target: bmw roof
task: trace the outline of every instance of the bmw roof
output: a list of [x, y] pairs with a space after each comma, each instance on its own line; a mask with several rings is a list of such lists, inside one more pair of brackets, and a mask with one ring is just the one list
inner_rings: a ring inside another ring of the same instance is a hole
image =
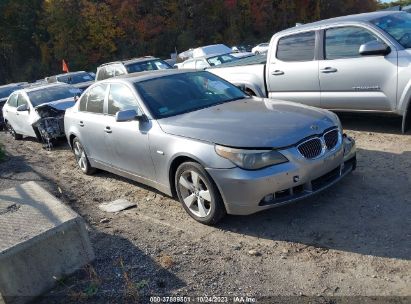
[[139, 72], [128, 74], [121, 75], [116, 77], [106, 79], [101, 81], [102, 82], [109, 82], [113, 80], [125, 80], [129, 82], [138, 82], [153, 79], [160, 77], [173, 75], [180, 74], [196, 72], [205, 72], [203, 71], [199, 71], [187, 69], [166, 69], [162, 70], [158, 70], [148, 71]]

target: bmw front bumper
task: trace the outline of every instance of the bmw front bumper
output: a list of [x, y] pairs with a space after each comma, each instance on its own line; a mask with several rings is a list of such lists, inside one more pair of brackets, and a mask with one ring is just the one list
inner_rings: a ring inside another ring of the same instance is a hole
[[216, 183], [222, 196], [228, 214], [245, 215], [290, 203], [309, 197], [331, 186], [336, 183], [356, 168], [356, 147], [355, 142], [352, 138], [344, 136], [340, 144], [334, 149], [315, 159], [305, 159], [295, 146], [281, 151], [287, 157], [289, 162], [258, 170], [245, 170], [238, 167], [227, 169], [219, 169], [205, 168]]

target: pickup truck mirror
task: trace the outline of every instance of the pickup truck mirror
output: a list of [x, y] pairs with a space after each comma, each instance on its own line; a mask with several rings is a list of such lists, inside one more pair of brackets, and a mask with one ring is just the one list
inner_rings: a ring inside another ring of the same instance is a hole
[[246, 92], [246, 88], [244, 84], [239, 84], [235, 86], [241, 90], [241, 91]]
[[29, 108], [27, 104], [23, 104], [19, 106], [18, 106], [16, 110], [19, 112], [28, 111], [29, 109]]
[[361, 45], [359, 51], [360, 55], [364, 56], [371, 55], [387, 55], [391, 52], [391, 48], [389, 46], [382, 42], [377, 40], [374, 40]]
[[81, 95], [81, 93], [76, 93], [74, 96], [74, 102], [77, 102]]

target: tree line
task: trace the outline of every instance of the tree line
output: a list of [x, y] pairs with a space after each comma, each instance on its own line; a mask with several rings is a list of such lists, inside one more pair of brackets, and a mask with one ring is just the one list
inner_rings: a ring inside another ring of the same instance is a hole
[[[216, 43], [223, 43], [229, 46], [240, 44], [254, 44], [266, 41], [276, 32], [299, 23], [305, 23], [337, 16], [372, 11], [384, 6], [376, 0], [191, 0], [0, 0], [0, 84], [18, 81], [30, 81], [61, 72], [61, 60], [65, 59], [71, 70], [85, 70], [94, 71], [98, 65], [108, 61], [150, 55], [169, 58], [171, 52], [180, 52], [192, 47]], [[397, 1], [403, 4], [411, 1]]]

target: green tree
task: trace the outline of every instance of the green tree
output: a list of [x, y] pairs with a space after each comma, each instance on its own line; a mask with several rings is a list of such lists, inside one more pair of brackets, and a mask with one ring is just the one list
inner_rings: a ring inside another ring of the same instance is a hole
[[2, 0], [0, 3], [0, 83], [9, 82], [19, 80], [33, 80], [43, 69], [38, 59], [40, 55], [40, 51], [34, 40], [37, 25], [39, 21], [39, 15], [41, 11], [41, 1], [37, 0]]

